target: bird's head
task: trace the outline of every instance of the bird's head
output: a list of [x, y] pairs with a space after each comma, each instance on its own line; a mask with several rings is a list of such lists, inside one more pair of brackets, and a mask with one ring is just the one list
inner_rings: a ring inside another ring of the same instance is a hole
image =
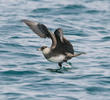
[[49, 48], [46, 46], [42, 46], [42, 47], [37, 49], [38, 51], [42, 51], [44, 55], [45, 54], [48, 54], [50, 52], [50, 48]]
[[42, 51], [47, 48], [49, 47], [45, 46], [42, 46], [42, 47], [37, 49], [38, 51]]

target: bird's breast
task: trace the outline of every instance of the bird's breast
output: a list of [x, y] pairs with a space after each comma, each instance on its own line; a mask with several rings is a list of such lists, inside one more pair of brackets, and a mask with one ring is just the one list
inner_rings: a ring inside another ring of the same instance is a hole
[[65, 59], [65, 55], [59, 55], [55, 56], [52, 56], [48, 58], [49, 61], [54, 62], [61, 62]]

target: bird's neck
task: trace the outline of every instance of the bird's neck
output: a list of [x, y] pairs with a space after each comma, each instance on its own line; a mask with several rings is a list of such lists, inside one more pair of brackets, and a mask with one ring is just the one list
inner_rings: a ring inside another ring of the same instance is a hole
[[49, 54], [51, 50], [49, 49], [51, 48], [46, 48], [41, 52], [45, 55]]

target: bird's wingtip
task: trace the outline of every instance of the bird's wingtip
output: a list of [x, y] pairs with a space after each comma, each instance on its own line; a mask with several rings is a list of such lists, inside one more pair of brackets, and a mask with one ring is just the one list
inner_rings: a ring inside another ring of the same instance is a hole
[[25, 22], [26, 20], [27, 19], [22, 19], [21, 22]]
[[26, 22], [31, 22], [31, 21], [26, 19], [22, 19], [21, 22], [28, 23]]
[[23, 22], [28, 25], [36, 25], [40, 23], [36, 22], [26, 19], [22, 19], [21, 22]]

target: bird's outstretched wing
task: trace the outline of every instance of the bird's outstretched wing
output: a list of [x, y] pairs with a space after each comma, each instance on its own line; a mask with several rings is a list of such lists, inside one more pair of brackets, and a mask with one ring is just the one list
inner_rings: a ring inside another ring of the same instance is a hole
[[30, 27], [30, 29], [34, 32], [39, 36], [42, 38], [51, 38], [52, 40], [52, 44], [51, 48], [55, 48], [57, 43], [56, 39], [54, 35], [55, 34], [51, 34], [53, 33], [49, 31], [47, 27], [43, 24], [42, 24], [35, 22], [25, 19], [23, 19], [22, 22], [23, 22]]
[[63, 52], [68, 52], [74, 54], [74, 50], [72, 45], [63, 35], [63, 30], [61, 28], [57, 28], [59, 29], [56, 29], [54, 33], [57, 41], [57, 45], [60, 49], [60, 47], [65, 48], [65, 51]]
[[59, 43], [63, 43], [64, 41], [63, 37], [64, 39], [63, 34], [63, 32], [61, 28], [57, 28], [59, 29], [56, 29], [54, 33], [57, 41]]

